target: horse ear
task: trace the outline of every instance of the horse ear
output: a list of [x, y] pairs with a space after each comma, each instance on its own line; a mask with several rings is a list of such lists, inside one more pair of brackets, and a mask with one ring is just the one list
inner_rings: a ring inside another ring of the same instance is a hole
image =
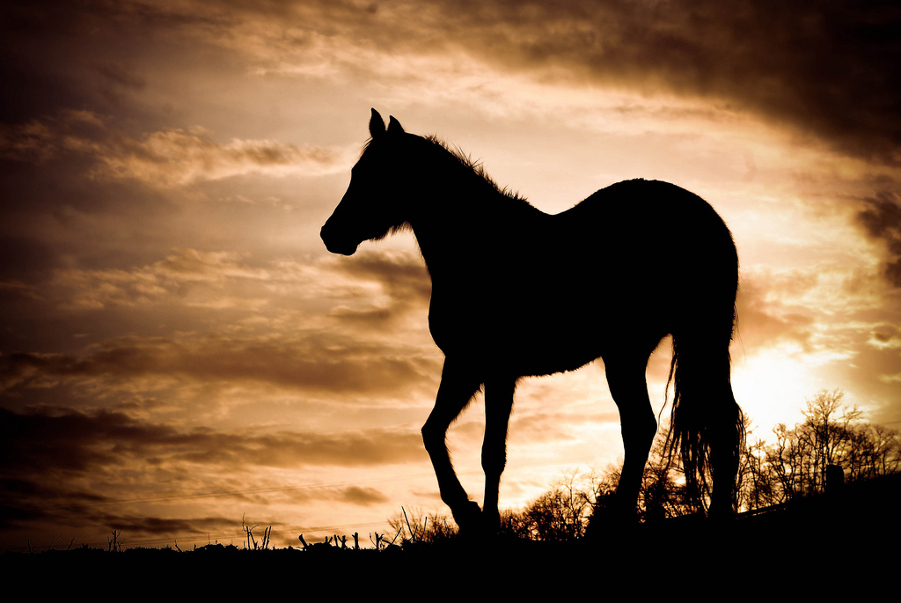
[[388, 133], [400, 134], [404, 132], [403, 128], [399, 122], [391, 115], [389, 118], [389, 124], [387, 129]]
[[369, 125], [370, 136], [374, 139], [378, 137], [386, 132], [386, 127], [383, 119], [377, 111], [373, 107], [371, 110], [371, 117]]

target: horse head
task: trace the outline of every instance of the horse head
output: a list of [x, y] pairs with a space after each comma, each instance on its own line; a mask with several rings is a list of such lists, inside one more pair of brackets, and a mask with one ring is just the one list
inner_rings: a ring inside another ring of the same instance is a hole
[[320, 231], [321, 237], [329, 252], [352, 256], [360, 243], [366, 240], [378, 240], [408, 224], [409, 181], [398, 168], [409, 162], [409, 143], [418, 137], [406, 134], [398, 121], [392, 116], [387, 127], [377, 111], [373, 108], [369, 128], [371, 139], [353, 169], [350, 184], [341, 201]]

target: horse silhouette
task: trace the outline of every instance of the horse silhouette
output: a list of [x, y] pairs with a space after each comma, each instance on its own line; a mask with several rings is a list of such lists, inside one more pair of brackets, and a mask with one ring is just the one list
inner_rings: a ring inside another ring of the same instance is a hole
[[[615, 500], [621, 513], [634, 518], [639, 488], [657, 426], [647, 390], [646, 371], [649, 356], [667, 334], [674, 338], [670, 381], [674, 384], [669, 452], [679, 451], [688, 484], [702, 502], [710, 498], [710, 515], [732, 515], [738, 454], [743, 437], [742, 414], [731, 389], [729, 348], [734, 327], [738, 269], [737, 253], [730, 231], [710, 205], [692, 193], [666, 182], [639, 180], [619, 182], [597, 192], [567, 211], [550, 216], [497, 186], [480, 167], [436, 139], [408, 134], [393, 116], [387, 125], [373, 108], [369, 127], [371, 138], [354, 168], [347, 192], [320, 232], [328, 251], [351, 256], [360, 244], [409, 227], [414, 233], [432, 281], [428, 328], [445, 358], [435, 405], [421, 431], [435, 471], [440, 493], [462, 531], [495, 530], [499, 524], [498, 491], [506, 460], [506, 435], [518, 379], [573, 370], [601, 357], [610, 391], [619, 410], [625, 455]], [[481, 461], [486, 476], [483, 508], [469, 499], [455, 473], [445, 444], [448, 427], [484, 386], [486, 422]]]

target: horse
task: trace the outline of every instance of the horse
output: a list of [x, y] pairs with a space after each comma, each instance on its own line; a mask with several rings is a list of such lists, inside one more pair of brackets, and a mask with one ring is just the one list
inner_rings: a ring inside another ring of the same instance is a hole
[[[549, 215], [497, 185], [479, 165], [435, 138], [408, 134], [392, 115], [387, 126], [377, 111], [372, 108], [369, 139], [352, 171], [349, 188], [319, 233], [329, 252], [351, 256], [363, 240], [379, 240], [391, 233], [412, 229], [433, 284], [428, 319], [431, 335], [445, 357], [435, 405], [421, 431], [444, 500], [462, 532], [497, 531], [499, 484], [506, 462], [506, 440], [516, 384], [522, 378], [574, 370], [601, 357], [609, 387], [620, 414], [624, 461], [614, 499], [623, 516], [635, 518], [642, 477], [657, 427], [645, 379], [649, 357], [664, 337], [672, 335], [673, 355], [668, 384], [673, 384], [671, 427], [667, 447], [670, 458], [678, 450], [689, 486], [710, 516], [728, 517], [734, 513], [736, 477], [744, 423], [731, 386], [729, 349], [735, 326], [739, 260], [731, 233], [716, 211], [697, 195], [666, 182], [637, 179], [609, 185], [566, 211]], [[446, 446], [447, 429], [478, 392], [483, 390], [486, 419], [481, 461], [486, 478], [482, 508], [469, 498], [456, 475]]]

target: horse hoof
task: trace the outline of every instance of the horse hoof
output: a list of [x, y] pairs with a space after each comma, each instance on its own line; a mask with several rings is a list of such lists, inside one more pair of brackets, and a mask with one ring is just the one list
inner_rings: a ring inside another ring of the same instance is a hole
[[482, 510], [476, 502], [472, 501], [467, 501], [461, 508], [452, 511], [454, 519], [459, 527], [461, 533], [466, 534], [471, 534], [479, 532], [482, 525]]
[[709, 509], [707, 515], [709, 519], [715, 522], [728, 522], [735, 519], [735, 514], [731, 505], [719, 505], [713, 504]]
[[500, 515], [497, 510], [491, 511], [487, 511], [483, 510], [481, 523], [483, 532], [487, 535], [497, 535], [500, 531]]

